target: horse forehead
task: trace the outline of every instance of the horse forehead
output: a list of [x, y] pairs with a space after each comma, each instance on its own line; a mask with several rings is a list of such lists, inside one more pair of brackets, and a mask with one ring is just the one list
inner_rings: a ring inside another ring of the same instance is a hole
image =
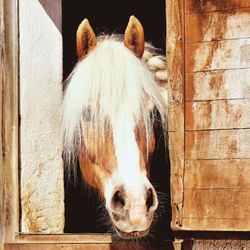
[[146, 168], [147, 157], [149, 152], [153, 151], [155, 143], [154, 138], [152, 131], [149, 133], [153, 136], [150, 136], [150, 140], [148, 142], [147, 139], [146, 132], [138, 126], [134, 127], [131, 126], [130, 128], [128, 127], [114, 129], [113, 137], [114, 149], [116, 155], [117, 163], [117, 167], [122, 171], [127, 171], [131, 170], [134, 173], [137, 169], [139, 173], [140, 171]]

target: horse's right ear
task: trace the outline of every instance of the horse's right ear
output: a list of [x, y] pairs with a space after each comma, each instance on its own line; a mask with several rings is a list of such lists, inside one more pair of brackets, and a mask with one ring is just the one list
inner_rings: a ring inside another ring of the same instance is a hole
[[76, 36], [76, 44], [78, 60], [80, 60], [90, 52], [91, 50], [95, 48], [97, 41], [96, 36], [90, 24], [89, 23], [88, 19], [85, 18], [81, 23], [78, 28]]

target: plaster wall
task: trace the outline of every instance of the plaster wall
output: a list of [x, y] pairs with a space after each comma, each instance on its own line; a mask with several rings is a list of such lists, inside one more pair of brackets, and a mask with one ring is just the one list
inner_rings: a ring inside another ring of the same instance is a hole
[[[62, 36], [58, 26], [48, 14], [54, 11], [57, 17], [61, 10], [60, 1], [53, 1], [45, 3], [41, 0], [27, 0], [19, 2], [20, 28], [20, 139], [20, 162], [21, 168], [20, 172], [21, 210], [21, 231], [27, 233], [62, 233], [64, 225], [64, 196], [63, 173], [62, 148], [62, 141], [60, 131], [60, 109], [62, 97]], [[48, 12], [45, 7], [51, 7], [52, 4], [57, 5]]]

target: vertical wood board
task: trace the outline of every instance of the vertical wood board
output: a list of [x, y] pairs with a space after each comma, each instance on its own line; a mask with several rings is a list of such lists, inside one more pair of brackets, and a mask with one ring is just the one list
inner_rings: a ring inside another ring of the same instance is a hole
[[0, 86], [1, 84], [1, 112], [2, 118], [0, 128], [1, 126], [1, 151], [2, 157], [1, 157], [3, 165], [0, 166], [1, 181], [0, 190], [0, 199], [2, 202], [0, 210], [1, 215], [0, 216], [0, 249], [1, 247], [1, 243], [7, 241], [13, 241], [13, 234], [19, 230], [19, 201], [18, 197], [19, 193], [18, 178], [18, 124], [18, 72], [19, 68], [18, 59], [18, 4], [16, 0], [10, 0], [8, 1], [1, 1], [0, 5], [1, 13], [1, 35], [1, 42], [0, 46], [1, 50], [1, 73], [2, 71]]
[[166, 1], [167, 23], [167, 63], [170, 74], [169, 83], [172, 91], [173, 105], [173, 109], [175, 112], [174, 117], [174, 121], [170, 126], [174, 128], [174, 132], [169, 132], [169, 154], [171, 165], [171, 194], [172, 216], [172, 228], [177, 229], [181, 226], [183, 198], [183, 179], [184, 157], [184, 60], [183, 62], [184, 54], [184, 11], [183, 0], [177, 0], [175, 1]]

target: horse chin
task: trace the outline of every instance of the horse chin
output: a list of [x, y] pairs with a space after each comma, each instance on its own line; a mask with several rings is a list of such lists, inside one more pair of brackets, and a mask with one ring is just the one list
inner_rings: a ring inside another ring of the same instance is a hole
[[147, 230], [140, 231], [124, 232], [120, 230], [116, 227], [115, 228], [115, 229], [118, 235], [119, 236], [124, 239], [129, 239], [142, 238], [146, 236], [147, 236], [147, 235], [149, 232], [149, 228], [145, 229]]

